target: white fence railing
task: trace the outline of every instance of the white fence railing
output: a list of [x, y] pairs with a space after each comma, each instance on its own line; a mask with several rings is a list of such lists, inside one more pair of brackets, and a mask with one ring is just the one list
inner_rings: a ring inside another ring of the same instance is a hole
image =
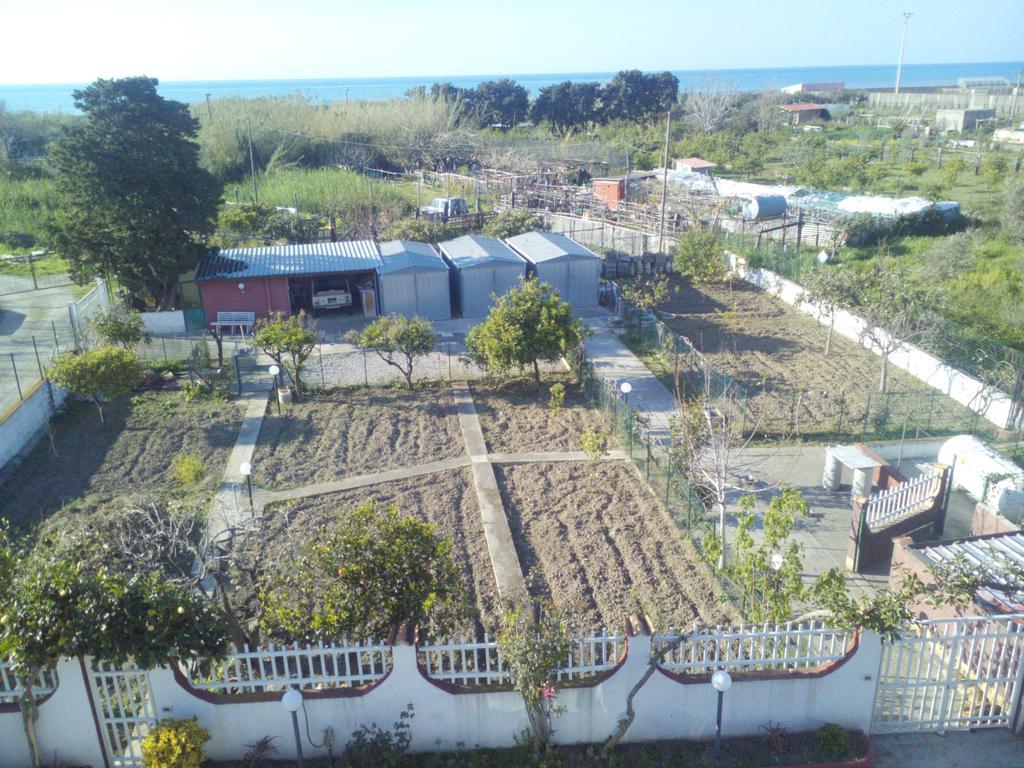
[[653, 637], [652, 654], [656, 656], [669, 645], [676, 642], [680, 634], [685, 635], [685, 640], [667, 652], [659, 663], [661, 667], [681, 674], [698, 675], [710, 674], [720, 669], [732, 672], [789, 671], [816, 667], [842, 658], [847, 654], [850, 637], [848, 632], [827, 627], [821, 622], [814, 621], [806, 623], [768, 624], [699, 631], [691, 634], [671, 632]]
[[304, 690], [315, 690], [354, 687], [378, 681], [387, 674], [391, 666], [391, 648], [388, 644], [367, 642], [359, 644], [291, 644], [252, 649], [246, 646], [229, 654], [226, 659], [205, 672], [196, 664], [188, 672], [191, 685], [197, 689], [231, 695], [279, 691], [292, 687], [298, 687]]
[[920, 477], [902, 484], [891, 490], [878, 492], [871, 494], [865, 512], [865, 523], [872, 528], [879, 528], [890, 522], [911, 512], [920, 511], [926, 504], [931, 505], [941, 486], [942, 471], [936, 470]]
[[[0, 660], [0, 704], [12, 704], [17, 703], [24, 691], [8, 662]], [[32, 687], [34, 698], [38, 700], [54, 692], [58, 684], [58, 679], [55, 670], [45, 670], [40, 673]]]
[[[428, 676], [434, 679], [465, 686], [507, 685], [511, 682], [511, 676], [503, 660], [496, 641], [485, 635], [483, 641], [475, 642], [462, 639], [458, 642], [432, 644], [418, 646], [418, 657]], [[585, 679], [615, 668], [622, 658], [626, 647], [626, 638], [621, 635], [609, 635], [604, 631], [598, 635], [573, 640], [567, 657], [557, 671], [558, 681]]]

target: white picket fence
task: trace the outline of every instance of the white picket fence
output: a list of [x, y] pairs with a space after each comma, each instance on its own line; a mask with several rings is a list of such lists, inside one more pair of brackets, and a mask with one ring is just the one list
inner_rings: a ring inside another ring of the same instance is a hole
[[250, 648], [246, 646], [231, 653], [211, 669], [205, 671], [200, 664], [193, 664], [187, 672], [193, 688], [230, 695], [281, 691], [295, 687], [305, 690], [315, 690], [354, 687], [378, 681], [387, 674], [391, 666], [391, 645], [366, 641], [357, 645], [343, 641], [336, 644], [270, 644], [265, 648]]
[[[689, 675], [706, 675], [718, 670], [733, 672], [792, 671], [820, 666], [843, 658], [848, 650], [850, 635], [846, 631], [829, 628], [819, 621], [801, 623], [743, 625], [733, 628], [718, 628], [690, 633], [669, 633], [653, 636], [652, 653], [655, 658], [668, 646], [678, 643], [660, 659], [659, 666], [672, 671]], [[679, 635], [685, 636], [685, 640], [679, 644]]]
[[[17, 679], [9, 663], [0, 658], [0, 704], [16, 704], [25, 690]], [[32, 687], [34, 698], [41, 699], [55, 691], [58, 684], [58, 680], [55, 670], [45, 670], [40, 673]]]
[[[468, 686], [509, 685], [512, 681], [496, 642], [485, 634], [483, 641], [468, 641], [463, 637], [457, 642], [422, 645], [418, 647], [418, 659], [429, 677], [454, 684]], [[582, 679], [595, 676], [615, 668], [622, 659], [626, 646], [626, 638], [622, 635], [609, 635], [603, 629], [601, 634], [572, 640], [568, 656], [557, 671], [557, 680], [561, 681]]]
[[941, 470], [935, 470], [920, 477], [902, 484], [891, 490], [878, 492], [871, 494], [865, 512], [865, 521], [868, 526], [875, 529], [883, 527], [888, 523], [903, 516], [923, 509], [926, 505], [930, 505], [940, 490], [942, 474]]

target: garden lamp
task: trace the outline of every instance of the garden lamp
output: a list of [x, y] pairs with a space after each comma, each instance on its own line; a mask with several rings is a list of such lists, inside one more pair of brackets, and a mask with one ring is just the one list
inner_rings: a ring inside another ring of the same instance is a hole
[[269, 371], [272, 375], [274, 379], [274, 393], [276, 397], [279, 416], [282, 415], [280, 395], [277, 390], [281, 387], [278, 382], [278, 376], [281, 370], [278, 365], [271, 365]]
[[251, 509], [254, 509], [253, 495], [251, 481], [252, 464], [248, 462], [244, 462], [239, 466], [239, 471], [246, 479], [249, 500]]
[[285, 710], [290, 713], [292, 721], [294, 735], [297, 754], [297, 760], [299, 768], [304, 768], [304, 759], [298, 722], [297, 712], [303, 705], [303, 694], [297, 689], [291, 688], [282, 695], [281, 703]]
[[628, 396], [632, 389], [631, 384], [627, 381], [625, 381], [620, 384], [619, 389], [623, 395], [625, 399], [625, 403], [628, 410]]
[[732, 681], [731, 677], [727, 671], [719, 670], [712, 675], [711, 682], [713, 687], [717, 692], [717, 709], [715, 739], [715, 757], [717, 760], [720, 756], [721, 724], [724, 694], [730, 689]]

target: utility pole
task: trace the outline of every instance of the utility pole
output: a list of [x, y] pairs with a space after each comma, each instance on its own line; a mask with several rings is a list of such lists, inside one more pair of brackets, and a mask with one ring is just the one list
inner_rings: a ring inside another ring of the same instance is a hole
[[666, 123], [663, 162], [663, 178], [659, 236], [659, 252], [664, 254], [664, 236], [666, 212], [668, 172], [669, 148], [671, 120], [671, 108], [666, 112]]
[[211, 94], [206, 92], [205, 97], [208, 115], [208, 119], [212, 124], [212, 108], [210, 98]]
[[1013, 91], [1009, 114], [1011, 121], [1014, 121], [1018, 97], [1021, 90], [1022, 74], [1024, 74], [1024, 70], [1018, 70], [1018, 74], [1016, 86]]
[[899, 56], [897, 72], [894, 92], [895, 96], [899, 94], [906, 38], [909, 21], [913, 14], [912, 12], [905, 12], [902, 14], [903, 28]]
[[628, 144], [626, 144], [626, 175], [623, 192], [623, 202], [628, 204], [629, 187], [630, 175], [631, 171], [630, 164], [630, 154], [629, 150], [630, 148]]
[[251, 121], [247, 118], [247, 126], [249, 149], [250, 165], [252, 180], [254, 203], [258, 205], [258, 194], [257, 183], [255, 173], [254, 155], [253, 150], [251, 125]]

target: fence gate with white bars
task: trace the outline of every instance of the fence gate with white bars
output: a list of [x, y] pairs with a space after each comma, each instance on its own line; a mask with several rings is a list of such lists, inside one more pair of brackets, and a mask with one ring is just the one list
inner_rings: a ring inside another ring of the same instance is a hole
[[1024, 676], [1024, 613], [997, 617], [970, 617], [924, 621], [907, 629], [903, 637], [883, 644], [871, 731], [875, 733], [918, 731], [943, 732], [947, 730], [985, 728], [1013, 728], [1020, 709], [1022, 680]]
[[142, 764], [141, 744], [150, 729], [157, 721], [157, 712], [147, 671], [134, 668], [122, 668], [115, 665], [92, 660], [89, 666], [89, 686], [100, 728], [102, 746], [110, 768], [140, 768]]

